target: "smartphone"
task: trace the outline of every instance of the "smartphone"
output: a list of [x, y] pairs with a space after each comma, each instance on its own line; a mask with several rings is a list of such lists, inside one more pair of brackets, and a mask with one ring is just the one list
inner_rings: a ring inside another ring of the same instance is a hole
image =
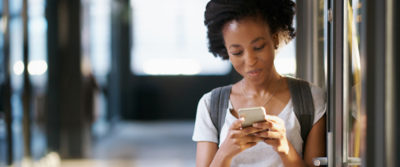
[[244, 119], [244, 123], [243, 121], [242, 126], [243, 128], [247, 127], [252, 126], [253, 123], [258, 122], [266, 121], [265, 116], [266, 118], [266, 114], [265, 109], [264, 107], [252, 107], [250, 108], [240, 108], [238, 111], [239, 116], [240, 118], [243, 117]]

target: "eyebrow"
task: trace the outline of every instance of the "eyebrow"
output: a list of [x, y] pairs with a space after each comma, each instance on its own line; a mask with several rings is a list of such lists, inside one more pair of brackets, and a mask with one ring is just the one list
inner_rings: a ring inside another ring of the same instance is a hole
[[[250, 43], [253, 44], [261, 40], [265, 40], [265, 38], [263, 37], [257, 37], [257, 38], [251, 41]], [[238, 44], [233, 44], [228, 48], [234, 47], [236, 48], [241, 46]]]
[[259, 37], [251, 41], [251, 44], [256, 43], [256, 42], [261, 40], [265, 40], [265, 38], [263, 37]]

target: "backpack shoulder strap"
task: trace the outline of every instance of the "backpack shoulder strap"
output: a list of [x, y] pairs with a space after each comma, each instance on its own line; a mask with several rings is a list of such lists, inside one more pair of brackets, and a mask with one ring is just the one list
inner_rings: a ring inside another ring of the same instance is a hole
[[220, 87], [213, 89], [211, 94], [210, 109], [210, 116], [213, 123], [217, 130], [218, 134], [218, 142], [220, 138], [219, 135], [225, 120], [225, 117], [229, 102], [229, 98], [232, 86], [233, 85], [229, 85], [221, 87]]
[[303, 80], [287, 77], [288, 83], [289, 88], [293, 104], [295, 114], [299, 121], [301, 128], [301, 136], [305, 144], [308, 134], [311, 129], [313, 125], [314, 117], [314, 104], [312, 96], [311, 89], [309, 83]]

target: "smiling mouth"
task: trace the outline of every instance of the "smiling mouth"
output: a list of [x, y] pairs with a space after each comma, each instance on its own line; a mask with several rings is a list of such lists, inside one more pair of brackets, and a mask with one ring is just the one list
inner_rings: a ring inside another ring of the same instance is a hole
[[255, 70], [252, 70], [247, 72], [248, 75], [251, 76], [256, 76], [260, 74], [261, 72], [261, 70], [259, 69]]

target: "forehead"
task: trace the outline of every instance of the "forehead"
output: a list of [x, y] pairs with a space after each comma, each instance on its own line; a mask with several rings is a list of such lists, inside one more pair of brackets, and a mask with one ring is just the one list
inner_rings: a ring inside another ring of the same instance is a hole
[[226, 23], [223, 27], [222, 31], [225, 43], [227, 44], [232, 43], [244, 43], [249, 42], [254, 39], [259, 37], [263, 37], [267, 40], [271, 38], [270, 29], [269, 30], [269, 25], [259, 18], [250, 17], [246, 17], [238, 20], [233, 20]]

